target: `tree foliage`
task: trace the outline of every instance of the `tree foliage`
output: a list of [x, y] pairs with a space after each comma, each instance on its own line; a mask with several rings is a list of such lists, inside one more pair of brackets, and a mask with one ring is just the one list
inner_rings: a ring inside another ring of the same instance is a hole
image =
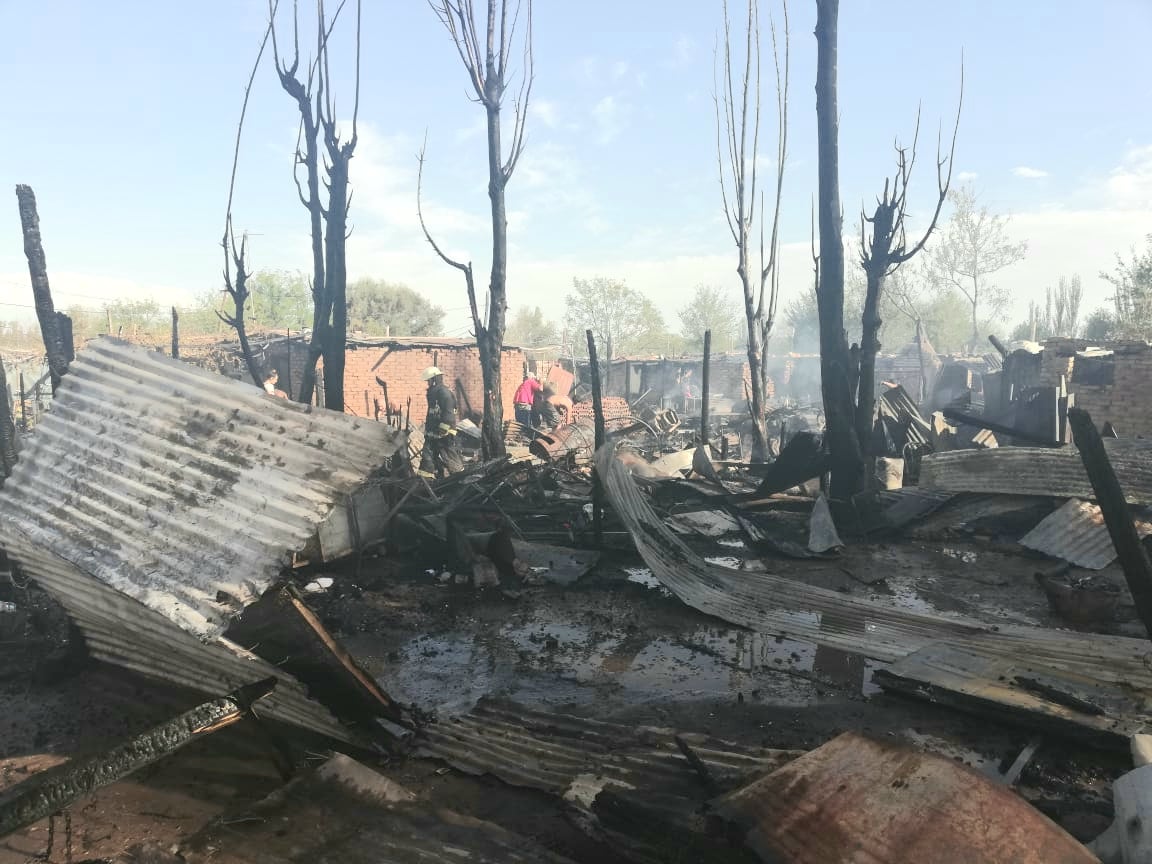
[[712, 351], [730, 351], [741, 345], [740, 334], [743, 317], [735, 301], [715, 285], [697, 285], [691, 299], [680, 310], [680, 334], [689, 350], [704, 351], [704, 330], [712, 330]]
[[1105, 341], [1114, 338], [1117, 330], [1115, 315], [1109, 309], [1101, 307], [1093, 311], [1085, 321], [1084, 335], [1085, 339]]
[[574, 354], [582, 356], [588, 352], [583, 332], [588, 329], [592, 330], [597, 343], [598, 354], [604, 359], [647, 351], [657, 351], [666, 343], [664, 321], [659, 309], [645, 296], [627, 286], [624, 281], [599, 276], [589, 279], [573, 278], [573, 288], [566, 298], [566, 323]]
[[986, 206], [980, 205], [971, 184], [954, 189], [948, 196], [953, 206], [952, 215], [926, 257], [927, 272], [938, 287], [947, 286], [961, 293], [968, 302], [972, 346], [983, 342], [979, 332], [981, 320], [996, 317], [1008, 304], [1010, 297], [1008, 290], [990, 280], [991, 275], [1025, 258], [1027, 242], [1013, 242], [1008, 235], [1009, 218], [993, 214]]
[[371, 336], [428, 336], [440, 333], [444, 315], [443, 309], [406, 285], [368, 278], [362, 278], [349, 285], [347, 297], [350, 327]]
[[540, 307], [521, 306], [514, 313], [509, 320], [505, 333], [506, 344], [514, 345], [525, 348], [538, 348], [557, 345], [559, 341], [556, 324], [546, 319]]
[[1113, 295], [1115, 335], [1121, 338], [1144, 339], [1152, 337], [1152, 233], [1146, 237], [1146, 246], [1142, 251], [1130, 250], [1130, 257], [1126, 259], [1117, 253], [1115, 266], [1111, 272], [1101, 272], [1100, 277], [1110, 283], [1115, 291]]

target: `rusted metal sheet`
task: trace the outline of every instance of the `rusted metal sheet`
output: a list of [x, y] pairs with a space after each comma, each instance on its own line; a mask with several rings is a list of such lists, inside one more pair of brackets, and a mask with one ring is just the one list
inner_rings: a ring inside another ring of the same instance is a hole
[[298, 682], [221, 637], [231, 620], [280, 578], [292, 552], [303, 547], [337, 502], [354, 490], [372, 469], [403, 445], [403, 436], [388, 427], [278, 399], [255, 388], [111, 339], [93, 341], [78, 357], [0, 496], [0, 543], [25, 570], [57, 598], [80, 627], [93, 656], [205, 692], [226, 692], [255, 679], [275, 674], [282, 682], [267, 704], [266, 714], [332, 734], [342, 728], [323, 707], [307, 698]]
[[[1004, 447], [988, 450], [962, 450], [928, 455], [923, 458], [919, 483], [924, 488], [950, 491], [1049, 496], [1063, 498], [1093, 498], [1093, 492], [1078, 452], [1074, 447], [1046, 448]], [[1128, 503], [1152, 505], [1152, 441], [1136, 439], [1105, 439], [1105, 445], [1111, 462], [1122, 483]]]
[[[958, 648], [975, 656], [996, 660], [1006, 658], [1043, 676], [1050, 673], [1053, 678], [1073, 676], [1094, 680], [1115, 691], [1152, 692], [1152, 646], [1144, 639], [1062, 632], [1012, 624], [1003, 620], [984, 622], [959, 616], [926, 613], [843, 594], [766, 573], [741, 571], [705, 562], [672, 533], [652, 509], [609, 446], [597, 452], [597, 465], [610, 501], [655, 577], [684, 603], [705, 613], [756, 631], [798, 639], [879, 660], [896, 661], [930, 645]], [[1091, 735], [1104, 734], [1122, 740], [1125, 728], [1152, 721], [1144, 706], [1118, 700], [1097, 717], [1075, 716], [1070, 720], [1082, 724]], [[1009, 697], [999, 692], [994, 697], [1001, 702]], [[1017, 706], [1028, 712], [1032, 707], [1025, 702]]]
[[[1042, 521], [1019, 541], [1021, 545], [1085, 568], [1097, 570], [1104, 569], [1116, 558], [1116, 552], [1099, 507], [1094, 504], [1076, 499], [1071, 499]], [[1136, 517], [1134, 523], [1141, 538], [1152, 533], [1152, 522]]]
[[1099, 861], [1091, 852], [1012, 791], [953, 760], [894, 743], [879, 743], [851, 731], [720, 800], [715, 807], [722, 818], [746, 832], [744, 842], [764, 860], [784, 864], [925, 864], [1088, 864]]
[[420, 800], [407, 789], [345, 756], [336, 756], [246, 811], [234, 812], [184, 843], [178, 860], [191, 864], [210, 864], [224, 860], [238, 864], [280, 864], [287, 861], [302, 864], [416, 864], [572, 864], [546, 847], [550, 838], [530, 839], [488, 822], [451, 811], [433, 802]]

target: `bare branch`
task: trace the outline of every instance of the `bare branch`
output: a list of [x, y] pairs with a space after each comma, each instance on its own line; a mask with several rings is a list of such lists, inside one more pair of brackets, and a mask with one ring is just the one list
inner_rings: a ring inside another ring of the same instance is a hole
[[[526, 19], [525, 45], [523, 55], [524, 70], [521, 90], [514, 104], [515, 114], [512, 136], [512, 146], [507, 160], [502, 169], [505, 182], [510, 179], [524, 150], [525, 144], [528, 109], [532, 86], [534, 81], [533, 29], [533, 6], [529, 1]], [[518, 0], [512, 27], [514, 32], [521, 4]], [[501, 81], [505, 72], [501, 71]]]

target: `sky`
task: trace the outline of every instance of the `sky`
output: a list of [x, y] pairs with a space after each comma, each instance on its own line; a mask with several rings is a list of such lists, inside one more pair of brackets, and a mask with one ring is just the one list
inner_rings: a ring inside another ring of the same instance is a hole
[[[1151, 0], [963, 0], [842, 0], [839, 37], [841, 181], [846, 237], [856, 233], [861, 203], [873, 201], [893, 167], [893, 142], [910, 140], [918, 108], [922, 113], [921, 162], [911, 193], [911, 218], [922, 220], [936, 203], [932, 160], [937, 127], [953, 122], [963, 56], [965, 90], [954, 176], [973, 184], [984, 204], [1008, 216], [1012, 238], [1028, 242], [1027, 258], [993, 278], [1013, 293], [1007, 330], [1061, 275], [1081, 274], [1087, 292], [1083, 314], [1108, 300], [1109, 286], [1097, 274], [1152, 231]], [[236, 128], [247, 79], [267, 22], [267, 0], [45, 0], [35, 3], [0, 0], [0, 31], [9, 35], [0, 59], [9, 119], [0, 141], [0, 175], [36, 189], [49, 273], [58, 306], [99, 307], [109, 299], [150, 297], [182, 307], [222, 286], [220, 246]], [[535, 0], [535, 68], [526, 149], [509, 186], [509, 306], [536, 305], [558, 320], [573, 278], [600, 275], [622, 279], [657, 302], [670, 326], [697, 284], [715, 284], [739, 296], [734, 245], [723, 217], [717, 174], [713, 79], [721, 0]], [[424, 0], [363, 0], [358, 148], [353, 159], [348, 274], [404, 282], [446, 309], [445, 332], [465, 336], [469, 320], [461, 275], [441, 263], [422, 237], [416, 217], [416, 153], [427, 138], [424, 196], [428, 225], [447, 252], [473, 262], [482, 287], [490, 264], [484, 111], [469, 99], [468, 80], [446, 32]], [[233, 214], [237, 228], [249, 233], [254, 268], [309, 270], [308, 218], [291, 180], [297, 117], [267, 58], [258, 72], [243, 132]], [[791, 0], [789, 141], [782, 212], [781, 302], [811, 286], [810, 209], [816, 183], [814, 1]], [[30, 315], [31, 295], [14, 195], [0, 216], [0, 319]], [[347, 9], [334, 36], [332, 59], [339, 116], [349, 125], [353, 101], [354, 19]], [[767, 67], [763, 171], [773, 173], [775, 126]], [[769, 12], [782, 30], [782, 4], [761, 0], [766, 53]], [[291, 28], [286, 1], [280, 16], [282, 44]]]

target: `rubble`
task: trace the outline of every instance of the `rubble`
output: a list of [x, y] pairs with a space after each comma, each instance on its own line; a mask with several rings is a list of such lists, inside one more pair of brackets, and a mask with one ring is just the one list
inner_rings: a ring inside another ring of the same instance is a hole
[[[21, 581], [31, 577], [60, 602], [82, 635], [98, 681], [144, 673], [138, 688], [217, 694], [269, 677], [277, 684], [258, 709], [225, 712], [245, 722], [139, 772], [155, 784], [244, 740], [244, 764], [265, 763], [262, 782], [169, 827], [170, 844], [137, 852], [173, 862], [309, 860], [643, 861], [849, 861], [863, 853], [884, 861], [1096, 860], [1083, 844], [1128, 808], [1114, 754], [1152, 722], [1152, 653], [1100, 508], [1079, 452], [1065, 443], [1078, 415], [1066, 386], [1029, 384], [1004, 395], [1003, 380], [1027, 381], [1025, 361], [982, 375], [945, 366], [926, 414], [903, 387], [887, 387], [876, 403], [877, 483], [852, 501], [830, 500], [821, 484], [830, 464], [817, 421], [796, 405], [781, 405], [770, 426], [772, 462], [749, 465], [737, 407], [712, 401], [707, 425], [645, 392], [605, 396], [597, 413], [572, 374], [557, 364], [545, 373], [571, 405], [569, 423], [545, 432], [508, 426], [509, 454], [433, 481], [411, 471], [420, 429], [402, 432], [391, 409], [372, 421], [296, 405], [115, 342], [97, 342], [79, 356], [0, 494], [0, 539]], [[109, 791], [76, 782], [5, 823], [5, 805], [88, 764], [77, 759], [50, 773], [31, 742], [0, 751], [0, 832], [28, 851], [44, 838], [32, 821]], [[1103, 444], [1127, 501], [1111, 510], [1145, 536], [1152, 486], [1146, 441], [1113, 437]], [[47, 625], [0, 575], [0, 643]], [[81, 840], [85, 855], [127, 861], [127, 837]], [[6, 756], [34, 774], [24, 785], [3, 774]], [[143, 711], [136, 696], [106, 714]], [[127, 771], [101, 775], [123, 792]], [[1116, 780], [1116, 809], [1105, 791]]]

